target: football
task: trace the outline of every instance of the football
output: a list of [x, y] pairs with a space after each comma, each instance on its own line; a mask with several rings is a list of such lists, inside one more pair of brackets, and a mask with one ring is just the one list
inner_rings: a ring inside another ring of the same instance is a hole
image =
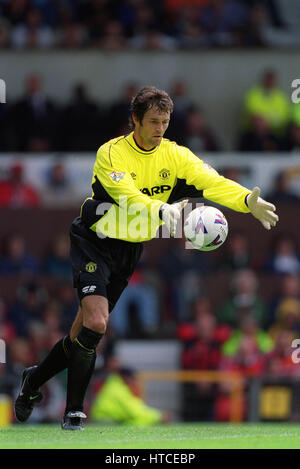
[[222, 246], [226, 239], [228, 234], [228, 223], [223, 213], [217, 208], [209, 206], [202, 206], [195, 209], [189, 214], [184, 223], [184, 233], [187, 240], [191, 242], [194, 248], [201, 251], [212, 251]]

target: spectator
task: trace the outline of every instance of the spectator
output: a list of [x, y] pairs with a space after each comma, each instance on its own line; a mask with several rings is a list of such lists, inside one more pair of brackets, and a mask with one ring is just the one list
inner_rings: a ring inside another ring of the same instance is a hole
[[111, 373], [106, 379], [100, 390], [95, 397], [90, 411], [91, 419], [95, 421], [110, 422], [138, 425], [151, 425], [166, 421], [166, 414], [156, 409], [150, 407], [145, 404], [140, 397], [136, 395], [136, 385], [134, 373], [129, 369], [120, 367], [117, 372]]
[[64, 164], [61, 162], [56, 162], [50, 169], [45, 186], [44, 185], [41, 191], [42, 202], [43, 206], [48, 207], [66, 208], [74, 206], [78, 204], [79, 198], [74, 187], [70, 182]]
[[[243, 382], [244, 392], [242, 399], [243, 418], [247, 420], [248, 402], [248, 377], [259, 376], [264, 373], [266, 356], [274, 349], [274, 343], [268, 334], [260, 329], [254, 318], [249, 316], [241, 319], [236, 330], [234, 330], [229, 338], [224, 344], [222, 348], [222, 355], [219, 366], [219, 370], [238, 372], [244, 375], [245, 379]], [[220, 384], [218, 394], [215, 405], [215, 419], [219, 421], [228, 421], [231, 409], [230, 402], [229, 391], [233, 384], [229, 381]]]
[[60, 234], [54, 238], [48, 254], [46, 258], [45, 263], [44, 269], [45, 273], [57, 279], [64, 280], [72, 280], [72, 267], [69, 254], [70, 247], [68, 235]]
[[270, 302], [269, 307], [269, 318], [268, 325], [272, 325], [277, 319], [277, 312], [279, 309], [281, 304], [288, 300], [295, 300], [300, 301], [300, 283], [299, 276], [295, 274], [288, 275], [284, 275], [283, 277], [280, 277], [280, 281], [277, 285], [274, 281], [275, 287], [273, 297]]
[[232, 284], [232, 291], [231, 296], [226, 299], [221, 306], [218, 315], [218, 319], [220, 323], [225, 323], [233, 327], [237, 327], [238, 323], [245, 317], [251, 317], [257, 322], [258, 326], [264, 328], [267, 324], [267, 312], [266, 305], [264, 301], [257, 292], [258, 286], [258, 279], [253, 271], [249, 269], [238, 270], [233, 277]]
[[49, 48], [55, 46], [55, 36], [53, 30], [47, 26], [43, 24], [43, 18], [42, 11], [37, 8], [32, 8], [27, 13], [25, 22], [18, 25], [13, 28], [11, 35], [11, 43], [13, 48]]
[[24, 275], [31, 276], [37, 274], [39, 271], [39, 267], [38, 262], [32, 254], [26, 251], [25, 241], [22, 235], [17, 233], [14, 233], [7, 236], [3, 241], [2, 255], [0, 258], [0, 275]]
[[299, 337], [300, 329], [300, 303], [299, 299], [293, 298], [284, 298], [279, 304], [275, 312], [275, 321], [272, 325], [269, 331], [270, 336], [275, 340], [282, 331], [288, 331], [292, 334], [294, 334], [295, 338]]
[[248, 236], [244, 232], [240, 231], [236, 231], [231, 233], [227, 242], [223, 249], [222, 253], [220, 254], [220, 258], [218, 258], [216, 268], [222, 271], [226, 270], [233, 271], [248, 269], [253, 266], [252, 254], [251, 250]]
[[181, 10], [180, 15], [177, 20], [178, 36], [179, 44], [182, 49], [196, 49], [200, 47], [208, 47], [210, 44], [210, 39], [205, 28], [201, 22], [201, 11], [197, 5], [190, 5], [185, 8]]
[[129, 132], [130, 108], [132, 98], [134, 97], [137, 91], [137, 85], [133, 82], [129, 82], [121, 89], [121, 93], [120, 98], [109, 107], [107, 119], [108, 123], [107, 131], [110, 137], [114, 138], [118, 136], [123, 135]]
[[277, 84], [278, 77], [274, 70], [266, 70], [263, 74], [260, 83], [259, 83], [248, 90], [245, 97], [244, 106], [245, 115], [248, 128], [252, 128], [251, 119], [255, 116], [262, 116], [265, 120], [271, 133], [279, 137], [283, 136], [286, 130], [290, 117], [290, 104], [288, 98], [280, 89]]
[[294, 332], [287, 329], [283, 329], [276, 334], [274, 348], [272, 351], [265, 355], [265, 373], [273, 377], [288, 377], [297, 375], [298, 377], [300, 371], [299, 368], [299, 364], [295, 364], [292, 359], [292, 354], [294, 349], [291, 346], [294, 339], [299, 338]]
[[[211, 303], [206, 297], [198, 299], [194, 306], [194, 311], [195, 317], [193, 323], [183, 323], [179, 325], [177, 332], [177, 336], [183, 343], [182, 365], [184, 369], [197, 370], [217, 370], [220, 362], [222, 344], [228, 339], [230, 332], [229, 326], [217, 325], [215, 316], [213, 315]], [[212, 420], [213, 407], [216, 396], [216, 384], [208, 382], [201, 381], [198, 383], [187, 383], [183, 385], [183, 419], [189, 421], [194, 420]]]
[[215, 0], [205, 7], [201, 16], [201, 24], [206, 31], [212, 45], [231, 45], [232, 41], [231, 36], [232, 31], [239, 27], [243, 27], [248, 19], [248, 10], [244, 3], [233, 0]]
[[283, 150], [283, 145], [281, 141], [271, 132], [269, 125], [266, 119], [261, 115], [251, 115], [251, 128], [242, 133], [239, 140], [238, 147], [238, 151], [245, 152], [277, 152]]
[[105, 126], [101, 123], [102, 113], [100, 106], [89, 98], [85, 85], [79, 83], [74, 87], [71, 100], [63, 110], [61, 117], [60, 136], [60, 147], [65, 151], [94, 151], [100, 146], [103, 139], [104, 138]]
[[[164, 286], [165, 292], [165, 303], [163, 309], [166, 313], [169, 309], [168, 316], [170, 323], [174, 325], [174, 322], [191, 320], [191, 305], [202, 292], [202, 275], [209, 273], [211, 266], [210, 261], [205, 253], [192, 249], [186, 249], [185, 244], [185, 238], [179, 239], [178, 237], [168, 244], [161, 257], [159, 262], [158, 269], [162, 278], [167, 279]], [[164, 318], [164, 325], [167, 321], [167, 317]]]
[[[17, 336], [24, 337], [28, 334], [29, 326], [32, 321], [41, 321], [42, 315], [47, 299], [46, 291], [35, 283], [31, 282], [23, 285], [18, 289], [16, 299], [12, 304], [9, 311], [9, 316], [13, 324], [17, 334]], [[34, 363], [34, 359], [30, 362], [30, 363]]]
[[0, 49], [3, 49], [8, 47], [10, 42], [10, 25], [8, 21], [5, 18], [1, 17], [0, 20]]
[[[299, 124], [297, 123], [292, 124], [289, 130], [288, 131], [287, 137], [285, 141], [285, 148], [283, 148], [287, 151], [294, 152], [299, 152], [300, 150], [300, 115], [299, 117]], [[299, 106], [299, 111], [300, 109], [300, 104]], [[299, 113], [300, 114], [300, 110]]]
[[41, 77], [37, 74], [31, 74], [26, 81], [26, 88], [24, 96], [16, 102], [12, 110], [12, 119], [14, 123], [15, 142], [15, 147], [16, 151], [43, 152], [55, 149], [58, 120], [58, 112], [55, 105], [46, 95], [43, 89]]
[[72, 23], [64, 26], [60, 33], [60, 38], [59, 43], [60, 47], [67, 49], [76, 49], [84, 47], [88, 44], [88, 35], [87, 31], [82, 24], [78, 23]]
[[266, 10], [264, 5], [257, 3], [255, 3], [251, 6], [244, 24], [235, 26], [231, 32], [231, 40], [233, 46], [244, 47], [264, 47], [268, 45], [268, 43], [265, 37], [266, 25]]
[[[60, 304], [61, 308], [61, 327], [64, 333], [68, 333], [73, 322], [78, 309], [78, 301], [77, 296], [73, 287], [72, 283], [66, 281], [60, 282], [59, 287], [57, 293], [57, 298]], [[50, 346], [49, 350], [52, 348]], [[53, 347], [55, 343], [54, 341]]]
[[276, 274], [283, 275], [291, 275], [300, 273], [300, 258], [297, 243], [291, 234], [282, 232], [275, 239], [273, 243], [272, 253], [271, 254], [265, 265], [265, 269], [269, 272]]
[[213, 152], [218, 151], [218, 145], [215, 137], [212, 132], [209, 128], [205, 120], [204, 114], [200, 109], [195, 106], [191, 106], [188, 110], [186, 115], [185, 122], [185, 127], [183, 133], [183, 137], [184, 145], [190, 148], [195, 152]]
[[[159, 324], [159, 307], [157, 294], [155, 290], [145, 282], [143, 272], [137, 269], [128, 286], [121, 296], [118, 302], [115, 306], [110, 318], [110, 324], [114, 333], [119, 337], [132, 337], [143, 335], [146, 337], [152, 337], [157, 333]], [[129, 314], [132, 306], [135, 308], [137, 322], [135, 322], [133, 328], [131, 323]], [[137, 330], [141, 328], [141, 332]]]
[[221, 369], [240, 371], [248, 373], [261, 374], [264, 370], [264, 363], [263, 356], [274, 348], [274, 345], [272, 340], [268, 333], [260, 329], [258, 324], [254, 318], [250, 316], [246, 316], [239, 321], [239, 328], [234, 330], [229, 338], [224, 344], [222, 348], [222, 361], [220, 365]]
[[0, 207], [5, 208], [3, 207], [15, 209], [20, 208], [34, 208], [40, 205], [40, 197], [36, 189], [30, 184], [25, 181], [24, 172], [23, 166], [19, 163], [15, 163], [9, 170], [9, 175], [7, 179], [0, 182]]
[[289, 177], [287, 172], [283, 170], [278, 173], [275, 179], [274, 184], [273, 190], [266, 195], [266, 200], [276, 205], [283, 203], [290, 204], [300, 204], [300, 197], [295, 194], [290, 190], [289, 185]]
[[186, 116], [189, 108], [191, 105], [187, 90], [187, 84], [184, 80], [178, 79], [171, 84], [171, 88], [170, 95], [173, 101], [174, 107], [170, 124], [167, 130], [167, 137], [172, 140], [176, 140], [180, 144], [184, 144], [182, 130], [184, 128]]
[[99, 41], [94, 43], [95, 46], [98, 46], [105, 50], [110, 51], [121, 51], [126, 47], [127, 43], [122, 24], [116, 20], [110, 20], [105, 26], [103, 36]]
[[8, 20], [12, 26], [14, 26], [22, 24], [26, 21], [26, 18], [30, 8], [30, 1], [28, 0], [14, 0], [16, 1], [3, 2], [4, 4], [2, 8], [3, 8], [3, 16], [5, 16]]
[[0, 299], [0, 338], [5, 341], [6, 345], [9, 345], [16, 337], [16, 332], [12, 323], [7, 316], [7, 308], [2, 299], [1, 297]]

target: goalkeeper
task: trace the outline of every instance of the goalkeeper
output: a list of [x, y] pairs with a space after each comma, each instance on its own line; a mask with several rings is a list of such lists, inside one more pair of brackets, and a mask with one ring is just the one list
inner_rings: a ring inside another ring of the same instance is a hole
[[74, 286], [78, 292], [80, 306], [69, 335], [58, 342], [40, 365], [24, 369], [20, 393], [15, 403], [15, 414], [18, 421], [23, 422], [28, 419], [34, 407], [42, 398], [39, 388], [48, 380], [63, 369], [68, 368], [68, 381], [65, 413], [62, 422], [62, 428], [68, 430], [83, 429], [84, 409], [84, 398], [94, 367], [97, 347], [106, 330], [110, 313], [130, 279], [141, 255], [143, 242], [154, 238], [160, 225], [165, 224], [171, 236], [175, 235], [176, 225], [188, 198], [202, 197], [240, 212], [252, 213], [268, 231], [278, 220], [274, 206], [260, 198], [259, 188], [250, 190], [222, 176], [196, 156], [190, 150], [164, 138], [173, 108], [173, 103], [167, 93], [151, 86], [146, 86], [139, 91], [132, 101], [131, 112], [133, 131], [127, 135], [112, 139], [99, 148], [94, 167], [92, 183], [92, 196], [83, 203], [80, 214], [71, 225], [70, 233]]

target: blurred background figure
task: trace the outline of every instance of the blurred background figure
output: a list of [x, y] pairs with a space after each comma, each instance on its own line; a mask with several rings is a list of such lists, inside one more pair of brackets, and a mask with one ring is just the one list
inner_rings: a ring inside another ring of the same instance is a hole
[[108, 110], [107, 121], [107, 131], [111, 139], [127, 133], [131, 130], [129, 129], [130, 109], [131, 101], [137, 92], [138, 89], [136, 83], [127, 83], [121, 91], [121, 95], [119, 99], [110, 106]]
[[[227, 340], [230, 334], [230, 327], [226, 325], [218, 324], [209, 298], [201, 297], [194, 303], [194, 320], [189, 323], [181, 323], [178, 327], [177, 332], [177, 336], [183, 345], [183, 349], [181, 359], [181, 365], [183, 369], [205, 371], [214, 370], [218, 370], [221, 357], [222, 344]], [[214, 403], [217, 395], [217, 388], [216, 383], [205, 381], [201, 381], [197, 383], [187, 383], [183, 384], [182, 397], [182, 420], [187, 421], [212, 420]]]
[[72, 278], [72, 267], [69, 254], [70, 248], [70, 241], [68, 236], [64, 234], [59, 234], [54, 238], [51, 246], [46, 256], [44, 266], [44, 271], [45, 273], [58, 279], [66, 281], [67, 280], [71, 282]]
[[257, 323], [259, 327], [264, 328], [267, 323], [267, 310], [265, 302], [258, 291], [258, 280], [256, 274], [251, 269], [244, 269], [236, 272], [232, 279], [232, 291], [230, 296], [222, 303], [218, 312], [218, 319], [220, 323], [226, 323], [235, 328], [244, 317], [252, 317]]
[[283, 232], [278, 234], [275, 238], [273, 242], [272, 252], [266, 262], [265, 267], [266, 270], [275, 274], [282, 275], [296, 275], [300, 273], [300, 256], [299, 249], [295, 240], [292, 235]]
[[15, 329], [18, 336], [22, 337], [26, 337], [29, 332], [30, 324], [31, 322], [36, 321], [41, 322], [43, 312], [47, 299], [47, 293], [45, 289], [32, 282], [19, 286], [15, 300], [11, 305], [9, 309], [9, 317]]
[[230, 236], [221, 254], [216, 263], [215, 268], [222, 271], [227, 270], [233, 272], [239, 270], [247, 269], [253, 267], [253, 256], [251, 247], [247, 236], [245, 232], [239, 231], [234, 231], [236, 232], [231, 232]]
[[11, 42], [13, 47], [17, 49], [30, 48], [49, 48], [55, 46], [55, 35], [53, 30], [48, 26], [44, 24], [43, 15], [41, 10], [37, 8], [33, 8], [28, 11], [25, 20], [25, 22], [17, 25], [12, 29], [11, 36]]
[[58, 129], [58, 114], [57, 109], [54, 103], [46, 94], [43, 88], [42, 77], [38, 74], [31, 74], [26, 79], [24, 96], [19, 100], [15, 104], [12, 111], [12, 120], [14, 124], [14, 136], [16, 140], [15, 147], [17, 151], [40, 152], [50, 151], [55, 149], [55, 139]]
[[284, 170], [279, 172], [275, 178], [273, 190], [266, 195], [266, 199], [272, 203], [275, 204], [287, 203], [288, 204], [298, 204], [300, 201], [300, 197], [294, 192], [290, 189], [289, 184], [289, 180], [288, 173]]
[[250, 129], [241, 134], [239, 141], [237, 150], [243, 152], [277, 152], [282, 150], [280, 141], [271, 130], [271, 129], [265, 117], [261, 115], [255, 114], [257, 115], [252, 115], [250, 119], [251, 123]]
[[69, 180], [68, 173], [65, 168], [63, 162], [57, 162], [51, 167], [47, 176], [46, 185], [40, 190], [41, 194], [42, 202], [43, 206], [48, 207], [68, 207], [77, 206], [79, 202], [79, 197], [75, 189]]
[[0, 258], [0, 275], [4, 276], [13, 275], [28, 276], [32, 276], [37, 275], [40, 269], [38, 261], [34, 255], [26, 250], [26, 245], [24, 237], [19, 233], [14, 233], [6, 236], [2, 241], [2, 254]]
[[78, 83], [73, 87], [71, 98], [61, 111], [59, 120], [60, 126], [58, 132], [60, 140], [59, 144], [60, 150], [69, 151], [91, 151], [95, 152], [103, 142], [105, 127], [103, 124], [104, 119], [100, 105], [88, 96], [88, 92], [84, 84]]
[[[139, 337], [150, 338], [155, 336], [158, 332], [160, 320], [159, 313], [158, 295], [151, 285], [147, 284], [142, 271], [137, 268], [130, 281], [128, 286], [121, 296], [118, 302], [115, 306], [110, 317], [110, 325], [114, 333], [118, 337]], [[132, 309], [134, 312], [134, 317], [132, 317]]]
[[253, 128], [253, 124], [251, 124], [251, 118], [258, 115], [264, 118], [268, 127], [273, 134], [280, 137], [284, 135], [290, 118], [291, 106], [289, 99], [281, 89], [278, 84], [278, 76], [276, 71], [270, 69], [264, 71], [258, 84], [249, 89], [245, 96], [244, 109], [246, 120], [248, 128]]
[[92, 403], [90, 414], [93, 421], [112, 423], [110, 422], [143, 426], [152, 425], [159, 423], [164, 423], [170, 419], [170, 414], [151, 407], [144, 403], [139, 394], [138, 384], [135, 378], [135, 374], [133, 370], [124, 367], [117, 361], [115, 361], [113, 368], [106, 376], [103, 383], [99, 386]]
[[0, 207], [19, 208], [34, 208], [40, 205], [40, 196], [37, 190], [29, 183], [25, 181], [23, 165], [20, 163], [16, 163], [11, 166], [7, 179], [0, 181]]
[[183, 134], [183, 144], [195, 152], [214, 152], [219, 150], [216, 138], [213, 133], [209, 128], [205, 120], [204, 112], [195, 106], [192, 106], [188, 108], [185, 119]]

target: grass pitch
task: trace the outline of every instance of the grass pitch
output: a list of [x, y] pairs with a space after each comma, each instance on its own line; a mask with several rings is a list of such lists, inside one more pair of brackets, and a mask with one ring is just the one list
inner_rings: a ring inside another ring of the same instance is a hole
[[181, 423], [147, 427], [95, 425], [90, 423], [86, 425], [85, 431], [79, 432], [70, 432], [61, 430], [59, 424], [43, 425], [14, 425], [4, 428], [0, 428], [0, 449], [115, 449], [246, 449], [300, 449], [300, 424], [234, 424], [200, 423], [185, 424]]

